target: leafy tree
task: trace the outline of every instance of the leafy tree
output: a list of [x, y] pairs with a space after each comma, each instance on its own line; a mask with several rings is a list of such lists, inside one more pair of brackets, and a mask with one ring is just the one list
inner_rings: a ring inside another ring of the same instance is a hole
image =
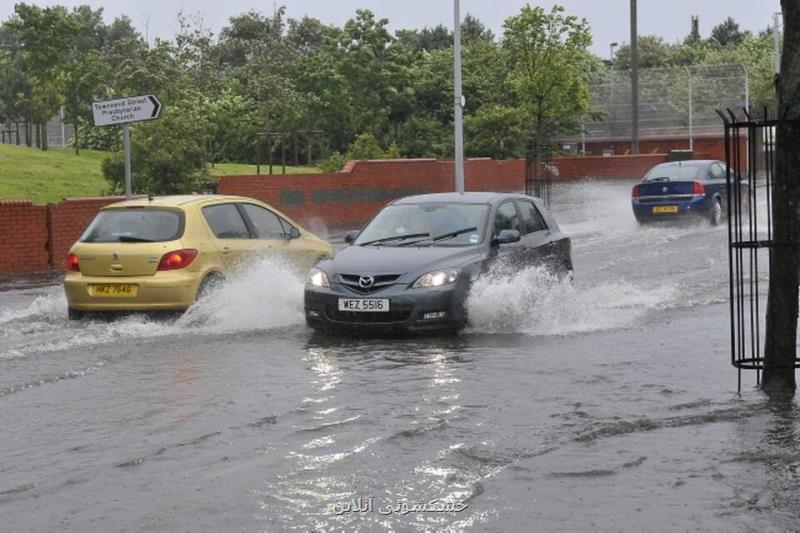
[[[132, 126], [131, 130], [131, 151], [132, 185], [135, 193], [144, 193], [156, 195], [188, 193], [195, 192], [202, 188], [208, 179], [206, 164], [207, 158], [207, 133], [209, 129], [204, 115], [193, 105], [187, 102], [188, 106], [180, 107], [172, 106], [165, 108], [159, 120]], [[102, 170], [114, 193], [124, 191], [124, 158], [122, 152], [117, 152], [103, 161]]]
[[519, 14], [506, 20], [503, 46], [508, 53], [509, 63], [508, 83], [520, 103], [528, 137], [538, 148], [536, 155], [538, 169], [542, 169], [542, 149], [548, 136], [561, 132], [576, 132], [582, 118], [588, 113], [590, 105], [588, 83], [593, 60], [588, 48], [591, 44], [591, 37], [586, 20], [564, 14], [564, 8], [555, 5], [548, 13], [543, 8], [526, 5]]
[[[670, 66], [673, 64], [674, 47], [672, 45], [665, 43], [661, 37], [654, 35], [643, 35], [638, 37], [638, 64], [640, 69], [659, 68]], [[614, 69], [627, 71], [631, 69], [630, 58], [630, 43], [623, 43], [615, 52]]]
[[741, 31], [738, 23], [733, 18], [729, 17], [713, 28], [711, 32], [711, 42], [720, 46], [739, 45], [751, 33]]
[[27, 4], [22, 3], [15, 5], [15, 15], [7, 24], [18, 37], [21, 48], [21, 67], [27, 78], [30, 91], [23, 96], [30, 120], [36, 124], [40, 131], [39, 137], [42, 149], [47, 150], [46, 122], [60, 109], [63, 98], [66, 59], [72, 48], [77, 28], [74, 21], [63, 7], [59, 6], [43, 8]]

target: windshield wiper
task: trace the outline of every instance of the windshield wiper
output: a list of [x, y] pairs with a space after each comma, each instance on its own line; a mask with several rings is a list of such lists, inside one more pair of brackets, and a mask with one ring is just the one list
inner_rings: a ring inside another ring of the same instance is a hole
[[117, 237], [119, 242], [142, 243], [150, 243], [155, 241], [148, 239], [138, 237], [121, 235]]
[[397, 246], [409, 246], [426, 241], [436, 242], [453, 238], [465, 233], [476, 231], [478, 228], [474, 226], [465, 228], [433, 237], [430, 237], [416, 241], [407, 243], [402, 243]]
[[426, 233], [417, 233], [407, 234], [390, 237], [383, 238], [374, 240], [359, 244], [359, 246], [366, 246], [375, 244], [379, 244], [392, 241], [399, 240], [404, 240], [412, 238], [423, 237], [429, 237], [429, 233], [425, 232]]

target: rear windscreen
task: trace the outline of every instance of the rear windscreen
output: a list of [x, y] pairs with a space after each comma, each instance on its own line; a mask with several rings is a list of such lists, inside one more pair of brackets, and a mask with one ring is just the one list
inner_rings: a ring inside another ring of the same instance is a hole
[[658, 165], [650, 170], [643, 178], [642, 182], [655, 181], [693, 181], [701, 178], [701, 173], [705, 167], [698, 165], [686, 165], [682, 166], [674, 165]]
[[114, 209], [102, 211], [98, 214], [79, 240], [86, 243], [120, 242], [159, 242], [176, 240], [182, 236], [184, 229], [184, 215], [180, 212], [158, 209]]

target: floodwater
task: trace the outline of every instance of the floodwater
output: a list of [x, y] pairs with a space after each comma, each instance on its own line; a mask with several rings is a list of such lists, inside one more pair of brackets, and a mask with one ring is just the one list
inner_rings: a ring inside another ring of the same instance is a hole
[[800, 525], [800, 419], [796, 402], [771, 402], [754, 387], [754, 376], [745, 373], [742, 394], [737, 394], [737, 374], [729, 362], [726, 230], [705, 225], [639, 228], [629, 211], [629, 183], [585, 183], [557, 186], [552, 210], [573, 241], [575, 281], [557, 281], [535, 267], [516, 275], [487, 277], [476, 286], [470, 299], [471, 328], [456, 337], [412, 339], [330, 339], [313, 335], [302, 321], [302, 279], [267, 260], [231, 282], [179, 319], [131, 317], [114, 322], [68, 323], [61, 289], [50, 279], [9, 284], [0, 295], [0, 510], [3, 530], [183, 530], [187, 531], [474, 530], [512, 531], [587, 530], [796, 530]]

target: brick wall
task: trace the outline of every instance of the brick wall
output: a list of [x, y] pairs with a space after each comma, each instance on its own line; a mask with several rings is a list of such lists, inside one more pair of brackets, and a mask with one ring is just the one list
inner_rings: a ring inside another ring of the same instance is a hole
[[[689, 150], [689, 138], [669, 138], [667, 139], [646, 139], [640, 140], [640, 154], [665, 154], [672, 150]], [[702, 158], [724, 160], [724, 137], [696, 137], [693, 141], [693, 149], [696, 159]], [[604, 149], [613, 149], [616, 156], [630, 153], [630, 141], [586, 141], [586, 147], [587, 153], [593, 155], [602, 155]]]
[[55, 268], [60, 268], [70, 248], [77, 240], [101, 208], [112, 203], [124, 200], [124, 196], [111, 196], [107, 197], [83, 198], [69, 198], [57, 203], [48, 204], [47, 208], [48, 218], [47, 232], [48, 248], [51, 265]]
[[47, 245], [47, 220], [45, 207], [34, 205], [31, 201], [23, 200], [0, 200], [0, 248], [2, 252], [0, 256], [0, 271], [29, 271], [49, 269]]
[[614, 156], [609, 157], [599, 156], [553, 158], [552, 163], [559, 171], [558, 180], [574, 180], [588, 177], [610, 179], [641, 179], [648, 170], [657, 164], [665, 162], [667, 158], [666, 154], [660, 155]]
[[[388, 202], [396, 198], [412, 194], [453, 191], [454, 182], [454, 162], [429, 159], [412, 160], [352, 161], [340, 173], [260, 176], [229, 176], [220, 178], [219, 192], [256, 198], [271, 204], [313, 231], [318, 232], [330, 227], [358, 227]], [[0, 244], [5, 252], [0, 257], [0, 271], [40, 270], [50, 268], [61, 268], [69, 248], [80, 236], [97, 212], [104, 206], [123, 199], [119, 197], [72, 198], [46, 206], [37, 206], [28, 201], [0, 201]], [[559, 180], [578, 180], [586, 177], [616, 179], [639, 179], [649, 168], [667, 159], [663, 155], [572, 157], [556, 158], [551, 162], [559, 169]], [[467, 159], [465, 166], [465, 186], [467, 191], [520, 191], [524, 190], [525, 164], [523, 160], [496, 161], [485, 159]]]
[[[454, 184], [454, 165], [452, 161], [439, 161], [432, 159], [410, 160], [350, 161], [342, 172], [331, 174], [304, 174], [261, 176], [228, 176], [220, 178], [219, 193], [248, 196], [271, 204], [302, 224], [312, 229], [319, 223], [329, 226], [349, 226], [362, 224], [389, 201], [406, 195], [452, 191]], [[487, 159], [468, 159], [465, 164], [465, 188], [472, 191], [519, 191], [524, 189], [524, 160], [495, 161]]]

